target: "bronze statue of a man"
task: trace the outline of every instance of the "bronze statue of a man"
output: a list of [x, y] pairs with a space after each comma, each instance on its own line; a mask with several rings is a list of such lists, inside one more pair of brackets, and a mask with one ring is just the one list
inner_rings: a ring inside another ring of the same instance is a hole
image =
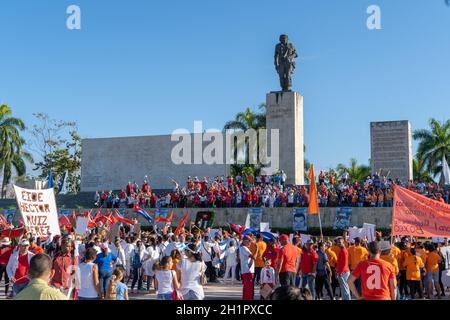
[[276, 45], [275, 52], [275, 66], [280, 78], [280, 84], [283, 91], [291, 91], [292, 85], [292, 75], [296, 67], [294, 59], [298, 57], [297, 52], [295, 48], [292, 44], [288, 42], [288, 36], [284, 34], [280, 36], [280, 43]]

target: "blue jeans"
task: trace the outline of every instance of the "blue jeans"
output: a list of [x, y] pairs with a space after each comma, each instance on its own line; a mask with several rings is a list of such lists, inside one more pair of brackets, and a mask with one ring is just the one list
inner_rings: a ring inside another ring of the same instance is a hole
[[307, 284], [311, 293], [311, 299], [314, 300], [315, 298], [315, 278], [311, 277], [311, 274], [304, 274], [303, 276], [302, 274], [302, 279], [301, 288], [303, 289], [307, 288], [306, 287]]
[[19, 293], [24, 289], [25, 289], [28, 284], [28, 282], [20, 284], [13, 284], [12, 291], [13, 291], [13, 295], [15, 296]]
[[157, 299], [160, 300], [172, 300], [172, 293], [168, 293], [170, 294], [158, 294]]
[[109, 285], [110, 280], [112, 276], [112, 271], [103, 270], [99, 270], [99, 282], [100, 288], [104, 296], [105, 294], [106, 296], [107, 289]]
[[344, 300], [351, 300], [351, 296], [349, 287], [347, 281], [350, 275], [350, 272], [346, 272], [338, 276], [338, 279], [340, 287], [342, 298]]
[[195, 291], [191, 290], [190, 290], [185, 294], [183, 296], [185, 301], [186, 300], [203, 300]]

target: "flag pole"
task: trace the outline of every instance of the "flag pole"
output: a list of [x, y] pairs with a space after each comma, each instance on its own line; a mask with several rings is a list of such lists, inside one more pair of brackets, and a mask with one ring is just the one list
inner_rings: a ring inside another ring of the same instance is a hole
[[322, 243], [323, 241], [323, 236], [322, 227], [321, 220], [320, 209], [318, 215], [319, 224], [321, 239]]

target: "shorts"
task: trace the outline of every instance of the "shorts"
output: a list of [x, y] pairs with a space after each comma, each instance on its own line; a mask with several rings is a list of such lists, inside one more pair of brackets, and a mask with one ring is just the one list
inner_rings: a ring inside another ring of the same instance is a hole
[[439, 281], [439, 272], [427, 272], [426, 275], [426, 281], [428, 282], [432, 280], [434, 280], [437, 284]]

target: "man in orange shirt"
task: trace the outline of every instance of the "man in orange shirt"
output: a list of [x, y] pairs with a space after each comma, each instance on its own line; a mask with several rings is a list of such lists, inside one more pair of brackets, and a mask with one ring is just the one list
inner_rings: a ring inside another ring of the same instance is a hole
[[[350, 266], [350, 271], [351, 271], [355, 270], [358, 264], [363, 261], [367, 260], [369, 256], [369, 254], [366, 248], [362, 246], [361, 245], [361, 239], [357, 237], [354, 240], [354, 245], [349, 248], [348, 249], [349, 258]], [[356, 284], [359, 293], [361, 294], [361, 283], [359, 279], [357, 279]]]
[[380, 244], [381, 255], [380, 258], [381, 259], [389, 263], [393, 266], [394, 270], [394, 274], [395, 273], [397, 277], [399, 273], [399, 268], [397, 259], [395, 257], [391, 252], [392, 252], [391, 245], [389, 241], [381, 241]]
[[260, 278], [261, 270], [264, 268], [265, 264], [264, 259], [263, 261], [263, 256], [266, 250], [267, 246], [265, 242], [264, 243], [263, 238], [261, 234], [256, 235], [256, 243], [257, 251], [256, 249], [255, 270], [255, 278], [254, 282], [258, 285], [260, 284]]
[[[348, 283], [350, 289], [357, 300], [396, 300], [396, 276], [393, 267], [387, 262], [380, 259], [380, 254], [381, 252], [379, 243], [375, 241], [369, 244], [370, 259], [361, 262], [351, 274]], [[355, 281], [359, 278], [361, 279], [362, 287], [362, 295], [360, 295], [355, 285]]]
[[336, 294], [335, 292], [339, 285], [337, 278], [336, 269], [337, 258], [337, 254], [332, 250], [332, 242], [327, 240], [326, 244], [326, 248], [325, 252], [327, 255], [330, 267], [332, 272], [331, 275], [330, 280], [332, 288], [333, 294], [334, 297]]
[[439, 277], [439, 264], [441, 263], [441, 259], [440, 255], [436, 251], [436, 247], [432, 242], [428, 247], [429, 252], [427, 255], [425, 264], [426, 272], [427, 299], [431, 299], [433, 292], [433, 283], [438, 295], [437, 295], [438, 299], [441, 299], [441, 294], [444, 292], [440, 292]]
[[279, 252], [278, 264], [276, 272], [276, 276], [281, 286], [295, 286], [295, 280], [297, 268], [298, 251], [296, 247], [289, 243], [289, 237], [286, 235], [281, 235], [279, 239], [282, 247]]

